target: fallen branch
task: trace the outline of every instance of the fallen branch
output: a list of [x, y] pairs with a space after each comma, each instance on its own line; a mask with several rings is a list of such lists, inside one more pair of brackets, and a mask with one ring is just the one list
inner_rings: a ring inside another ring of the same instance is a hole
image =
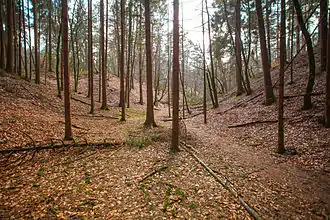
[[90, 105], [90, 103], [88, 103], [79, 99], [75, 98], [76, 97], [71, 96], [71, 99], [79, 102], [83, 104]]
[[78, 114], [74, 114], [71, 116], [80, 117], [87, 117], [94, 118], [92, 117], [99, 118], [104, 118], [115, 119], [119, 119], [116, 117], [112, 116], [98, 115], [84, 115]]
[[257, 124], [272, 123], [276, 123], [279, 121], [277, 120], [267, 120], [261, 121], [263, 120], [256, 120], [258, 121], [246, 122], [248, 123], [237, 124], [229, 125], [228, 128], [232, 128], [241, 127]]
[[67, 143], [57, 144], [52, 143], [44, 145], [39, 146], [25, 147], [19, 148], [15, 148], [0, 150], [0, 154], [4, 154], [21, 152], [28, 151], [37, 151], [49, 149], [56, 149], [70, 147], [85, 147], [89, 146], [98, 147], [114, 147], [120, 145], [124, 143], [116, 143], [100, 142], [90, 143], [86, 142], [82, 143], [72, 142], [71, 143]]
[[[73, 124], [71, 126], [75, 128], [88, 131], [89, 129], [84, 128]], [[65, 124], [65, 122], [61, 121], [59, 121], [60, 123]]]
[[[227, 181], [222, 179], [210, 168], [194, 153], [186, 147], [187, 145], [183, 148], [196, 159], [216, 180], [218, 182], [235, 197], [238, 201], [247, 211], [250, 215], [256, 219], [256, 220], [261, 219], [258, 215], [257, 212], [246, 203], [234, 189], [227, 185]], [[193, 149], [190, 145], [189, 148]]]
[[156, 170], [154, 170], [145, 176], [140, 180], [139, 179], [139, 183], [143, 182], [143, 181], [159, 172], [164, 170], [167, 169], [167, 166], [160, 168]]

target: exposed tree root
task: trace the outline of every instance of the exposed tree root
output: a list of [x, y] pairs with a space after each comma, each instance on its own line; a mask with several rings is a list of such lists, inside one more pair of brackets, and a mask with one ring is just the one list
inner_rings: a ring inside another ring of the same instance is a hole
[[[94, 142], [88, 143], [87, 141], [83, 143], [75, 142], [65, 143], [63, 142], [60, 144], [53, 143], [53, 142], [49, 144], [37, 146], [27, 147], [15, 148], [0, 150], [0, 154], [4, 154], [21, 152], [28, 151], [36, 151], [50, 149], [56, 149], [70, 147], [85, 147], [89, 146], [94, 147], [113, 147], [122, 145], [124, 143], [113, 142], [115, 143], [110, 143], [105, 141], [103, 142]], [[25, 145], [27, 146], [31, 146], [31, 144], [29, 145]]]
[[250, 122], [246, 123], [238, 124], [229, 125], [228, 128], [244, 127], [247, 126], [257, 124], [272, 123], [276, 123], [279, 121], [277, 120], [267, 120], [261, 121], [263, 120], [259, 120]]
[[258, 215], [256, 211], [248, 205], [232, 187], [228, 186], [227, 181], [222, 179], [210, 168], [191, 150], [189, 149], [194, 149], [190, 146], [186, 145], [186, 146], [182, 147], [190, 154], [207, 170], [216, 180], [218, 182], [235, 197], [238, 201], [246, 210], [251, 216], [258, 220], [259, 219], [261, 219]]

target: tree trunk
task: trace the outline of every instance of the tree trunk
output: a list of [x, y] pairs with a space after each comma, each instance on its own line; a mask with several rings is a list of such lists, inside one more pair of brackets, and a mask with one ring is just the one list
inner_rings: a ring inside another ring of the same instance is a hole
[[328, 4], [328, 0], [320, 0], [320, 36], [321, 54], [321, 69], [322, 71], [326, 71], [327, 61], [327, 22]]
[[24, 0], [22, 0], [22, 9], [21, 7], [22, 13], [22, 17], [23, 29], [23, 33], [24, 49], [24, 64], [25, 76], [24, 76], [26, 81], [27, 79], [28, 81], [28, 69], [27, 64], [28, 66], [27, 59], [27, 50], [26, 46], [27, 48], [26, 39], [27, 41], [26, 36], [26, 30], [25, 17], [25, 13]]
[[236, 96], [240, 96], [243, 92], [242, 80], [241, 76], [242, 72], [242, 67], [241, 48], [240, 36], [241, 34], [241, 27], [240, 4], [240, 0], [236, 0], [235, 12], [236, 18], [235, 27], [235, 40], [236, 64], [236, 84], [237, 88], [236, 92]]
[[[213, 92], [214, 100], [214, 108], [218, 108], [219, 106], [217, 90], [216, 85], [216, 75], [214, 69], [213, 53], [211, 33], [211, 20], [208, 8], [207, 1], [208, 0], [205, 0], [205, 5], [208, 18], [208, 25], [209, 43], [209, 47], [210, 47], [209, 51], [210, 55], [211, 75], [211, 83]], [[236, 21], [240, 23], [240, 18], [239, 21]], [[240, 0], [238, 0], [239, 2], [240, 5]], [[238, 36], [240, 36], [239, 34]]]
[[12, 0], [7, 0], [7, 38], [7, 60], [6, 71], [10, 73], [14, 72], [13, 71], [13, 53], [12, 55], [13, 49], [13, 13], [12, 4]]
[[3, 2], [4, 1], [0, 0], [0, 52], [1, 50], [0, 57], [0, 69], [4, 69], [5, 67], [5, 45], [3, 33], [4, 33], [3, 28], [3, 17], [2, 17], [4, 13], [3, 8]]
[[106, 78], [107, 80], [106, 65], [106, 60], [104, 48], [104, 1], [102, 0], [100, 2], [100, 36], [101, 34], [100, 43], [100, 48], [102, 67], [101, 65], [102, 70], [100, 70], [100, 73], [102, 73], [102, 102], [101, 109], [107, 110], [108, 109], [107, 102], [107, 93], [106, 91], [107, 87], [107, 83]]
[[92, 0], [88, 0], [88, 57], [89, 75], [90, 77], [89, 81], [90, 95], [91, 101], [91, 105], [90, 114], [93, 114], [94, 112], [94, 89], [93, 80], [94, 82], [93, 75], [93, 50], [92, 31]]
[[51, 72], [52, 72], [52, 0], [49, 0], [49, 8], [48, 25], [49, 26], [48, 33], [48, 37], [49, 49], [48, 54], [49, 52], [48, 60], [49, 58], [48, 67], [49, 65], [48, 71]]
[[17, 54], [18, 56], [18, 47], [17, 30], [16, 26], [17, 22], [16, 5], [16, 0], [13, 0], [12, 3], [13, 3], [12, 8], [13, 6], [13, 28], [14, 44], [14, 67], [13, 71], [16, 75], [17, 73], [18, 59]]
[[[269, 18], [271, 14], [271, 5], [270, 0], [266, 0], [266, 23], [267, 31], [267, 35], [268, 57], [269, 57], [268, 61], [270, 68], [271, 66], [271, 43], [270, 26], [271, 26], [270, 22], [270, 18]], [[277, 24], [278, 26], [278, 21]], [[277, 12], [278, 14], [278, 11]], [[278, 18], [278, 15], [277, 16]], [[278, 52], [277, 53], [278, 55]]]
[[293, 1], [297, 15], [298, 22], [302, 31], [303, 34], [306, 42], [307, 42], [307, 48], [309, 60], [309, 77], [306, 89], [306, 93], [304, 97], [304, 100], [303, 109], [309, 109], [313, 107], [311, 100], [311, 94], [313, 90], [315, 78], [315, 59], [313, 49], [313, 47], [310, 35], [304, 23], [304, 22], [300, 5], [299, 0], [293, 0]]
[[[330, 65], [327, 65], [326, 86], [326, 96], [325, 113], [325, 127], [330, 128]], [[330, 64], [330, 28], [328, 28], [327, 51], [327, 63]], [[330, 12], [329, 14], [329, 25], [330, 23]]]
[[147, 110], [146, 117], [145, 126], [148, 127], [156, 126], [154, 119], [153, 100], [153, 90], [152, 86], [153, 82], [152, 77], [152, 50], [151, 43], [150, 22], [150, 2], [149, 0], [145, 0], [145, 25], [146, 45], [146, 54], [147, 74]]
[[281, 0], [281, 18], [280, 39], [280, 66], [279, 87], [279, 94], [278, 121], [278, 153], [282, 154], [283, 153], [285, 152], [284, 143], [284, 118], [283, 120], [284, 110], [283, 106], [284, 98], [284, 84], [285, 64], [285, 56], [286, 48], [285, 50], [286, 44], [285, 46], [286, 40], [286, 28], [285, 21], [286, 23], [285, 12], [285, 0]]
[[71, 117], [70, 96], [70, 82], [69, 63], [68, 42], [68, 4], [67, 0], [62, 0], [62, 13], [63, 31], [63, 35], [62, 39], [63, 43], [63, 47], [64, 67], [64, 95], [65, 115], [65, 135], [64, 139], [68, 140], [73, 138], [72, 137]]
[[37, 3], [37, 1], [36, 0], [32, 0], [33, 4], [34, 25], [34, 38], [35, 46], [34, 44], [35, 50], [35, 82], [36, 84], [40, 84], [40, 61], [39, 46], [38, 42], [39, 40], [38, 23]]
[[142, 48], [142, 5], [140, 1], [139, 6], [140, 13], [139, 20], [139, 102], [142, 106], [144, 104], [143, 99], [143, 88], [142, 73], [143, 65]]
[[172, 83], [172, 97], [173, 111], [172, 116], [173, 114], [172, 127], [172, 133], [171, 150], [175, 152], [179, 151], [179, 135], [180, 131], [179, 124], [179, 73], [180, 69], [179, 64], [180, 66], [179, 59], [179, 6], [179, 2], [178, 0], [174, 0], [173, 4], [174, 8], [173, 29], [173, 62]]
[[273, 91], [271, 76], [270, 71], [269, 61], [266, 43], [265, 34], [264, 21], [263, 17], [261, 0], [256, 0], [256, 10], [258, 18], [258, 25], [260, 41], [260, 45], [262, 60], [262, 64], [264, 75], [265, 96], [265, 105], [269, 105], [275, 102], [275, 97]]
[[128, 37], [127, 41], [128, 43], [127, 58], [126, 73], [126, 88], [125, 101], [127, 105], [127, 108], [129, 108], [130, 104], [129, 98], [130, 92], [130, 76], [131, 58], [131, 52], [132, 34], [132, 0], [129, 0], [128, 7]]
[[126, 2], [125, 0], [121, 0], [121, 45], [120, 64], [120, 104], [122, 109], [121, 112], [121, 121], [125, 121], [125, 88], [124, 84], [125, 74], [125, 70], [124, 66], [125, 62], [125, 35], [126, 29], [125, 24], [126, 26], [125, 13], [125, 8]]
[[[204, 19], [204, 1], [202, 1], [202, 35], [203, 35], [202, 39], [203, 49], [202, 51], [203, 55], [203, 108], [204, 124], [208, 123], [207, 122], [207, 116], [206, 114], [207, 110], [206, 93], [207, 92], [206, 85], [207, 81], [206, 70], [205, 51], [205, 39], [204, 32], [205, 34]], [[228, 28], [230, 31], [230, 26], [228, 21], [227, 23], [228, 24]], [[224, 6], [226, 5], [224, 0]]]
[[18, 51], [18, 75], [22, 77], [22, 15], [21, 4], [20, 0], [18, 2], [18, 20], [19, 30]]
[[56, 79], [57, 83], [58, 97], [62, 98], [61, 97], [61, 84], [60, 80], [61, 82], [60, 75], [60, 49], [61, 43], [62, 27], [62, 22], [60, 22], [60, 24], [57, 42], [56, 57]]
[[[30, 10], [26, 10], [28, 11], [28, 22], [29, 26], [28, 24], [29, 32], [29, 46], [30, 44], [29, 49], [29, 81], [33, 80], [32, 79], [32, 48], [31, 43], [32, 45], [31, 32], [31, 26], [30, 19], [31, 21], [30, 14]], [[27, 8], [30, 8], [30, 0], [27, 1], [28, 5], [27, 3]]]

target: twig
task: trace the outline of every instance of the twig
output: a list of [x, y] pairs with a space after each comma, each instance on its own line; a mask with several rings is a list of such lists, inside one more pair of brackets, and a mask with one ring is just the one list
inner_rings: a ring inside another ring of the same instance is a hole
[[139, 179], [139, 183], [143, 182], [143, 181], [159, 172], [164, 170], [168, 168], [167, 166], [160, 168], [156, 170], [154, 170], [145, 176], [140, 180]]
[[83, 104], [90, 105], [90, 103], [88, 103], [79, 99], [76, 98], [72, 96], [71, 99], [72, 99], [79, 102]]
[[[71, 126], [75, 128], [88, 131], [89, 129], [84, 128], [73, 124]], [[65, 124], [65, 122], [61, 121], [59, 121], [60, 123]]]

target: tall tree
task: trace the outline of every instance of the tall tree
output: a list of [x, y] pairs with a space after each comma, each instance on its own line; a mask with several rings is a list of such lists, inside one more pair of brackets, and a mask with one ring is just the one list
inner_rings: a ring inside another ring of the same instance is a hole
[[264, 20], [263, 16], [261, 0], [255, 0], [256, 4], [256, 9], [258, 20], [258, 27], [260, 40], [260, 44], [262, 60], [262, 64], [264, 75], [264, 83], [265, 91], [264, 89], [265, 95], [265, 105], [269, 105], [275, 102], [275, 97], [273, 91], [271, 76], [270, 71], [269, 61], [266, 43], [265, 33]]
[[49, 53], [48, 58], [49, 59], [48, 66], [49, 66], [48, 69], [49, 72], [52, 72], [52, 0], [49, 0], [49, 6], [48, 4], [49, 8], [48, 21], [48, 43], [49, 48], [48, 53]]
[[0, 55], [0, 69], [4, 69], [5, 67], [5, 42], [4, 38], [5, 38], [3, 34], [4, 33], [3, 30], [3, 2], [4, 1], [0, 0], [0, 52], [1, 50]]
[[[326, 81], [326, 96], [325, 113], [325, 126], [330, 129], [330, 28], [328, 28], [327, 51], [327, 62], [329, 65], [326, 66], [327, 70]], [[330, 12], [329, 14], [329, 25], [330, 23]]]
[[[216, 74], [214, 69], [213, 52], [213, 48], [211, 34], [211, 20], [209, 11], [208, 7], [207, 0], [205, 0], [205, 6], [208, 18], [208, 26], [209, 44], [210, 61], [211, 69], [211, 84], [213, 92], [214, 100], [214, 108], [218, 108], [219, 106], [217, 90], [216, 85]], [[239, 1], [241, 0], [237, 0]], [[240, 21], [239, 22], [240, 24]], [[242, 87], [242, 84], [241, 85]]]
[[[203, 60], [203, 108], [204, 124], [208, 123], [207, 122], [207, 115], [206, 91], [207, 91], [206, 88], [206, 69], [205, 52], [205, 35], [204, 18], [204, 1], [202, 0], [202, 36], [203, 34], [202, 40], [203, 50], [202, 48]], [[227, 23], [228, 25], [229, 30], [230, 28], [229, 23]], [[225, 1], [223, 2], [225, 3]], [[227, 4], [223, 4], [225, 5]], [[212, 98], [212, 95], [211, 96]]]
[[309, 33], [307, 28], [306, 27], [303, 19], [301, 7], [299, 1], [300, 0], [293, 0], [293, 3], [296, 11], [297, 17], [298, 22], [301, 30], [304, 36], [304, 38], [307, 44], [307, 48], [309, 63], [309, 77], [306, 89], [306, 93], [304, 96], [304, 100], [303, 109], [308, 109], [312, 108], [311, 94], [313, 90], [315, 78], [315, 59], [313, 49], [312, 41]]
[[146, 60], [147, 80], [147, 109], [145, 125], [147, 127], [157, 126], [154, 120], [154, 116], [153, 95], [153, 90], [152, 69], [152, 49], [151, 44], [150, 21], [150, 0], [145, 0], [145, 27], [146, 47]]
[[286, 49], [285, 51], [286, 43], [286, 31], [285, 4], [285, 0], [281, 0], [281, 18], [280, 39], [280, 67], [279, 88], [279, 97], [278, 118], [278, 153], [282, 153], [281, 154], [285, 152], [284, 143], [284, 122], [283, 118], [284, 112], [283, 104], [284, 100], [284, 84], [285, 64], [285, 55]]
[[236, 0], [235, 12], [236, 18], [235, 27], [235, 43], [236, 49], [235, 47], [236, 55], [236, 87], [237, 85], [236, 96], [242, 95], [241, 94], [243, 93], [242, 78], [242, 67], [241, 48], [242, 50], [240, 37], [241, 33], [241, 15], [240, 11], [241, 2], [240, 0]]
[[326, 71], [327, 61], [327, 22], [328, 4], [328, 0], [320, 0], [320, 30], [321, 56], [321, 69], [322, 71]]
[[125, 100], [127, 104], [127, 108], [129, 108], [130, 104], [130, 96], [129, 98], [130, 92], [130, 74], [131, 62], [132, 38], [132, 0], [129, 0], [128, 5], [128, 36], [127, 43], [128, 41], [127, 55], [126, 80], [126, 94]]
[[89, 86], [90, 92], [91, 106], [90, 113], [93, 114], [94, 112], [94, 95], [93, 90], [94, 92], [93, 79], [93, 49], [92, 30], [92, 0], [88, 0], [88, 62], [89, 80]]
[[120, 63], [120, 105], [122, 109], [121, 112], [121, 121], [125, 121], [125, 88], [124, 84], [125, 74], [125, 66], [124, 68], [125, 60], [125, 39], [126, 29], [125, 10], [126, 0], [121, 0], [121, 44]]
[[139, 38], [139, 102], [142, 106], [144, 104], [143, 97], [143, 85], [142, 76], [143, 64], [142, 47], [142, 5], [140, 1], [139, 3]]
[[34, 39], [35, 57], [35, 71], [36, 73], [35, 78], [35, 82], [36, 84], [40, 84], [40, 62], [39, 45], [39, 39], [38, 22], [38, 15], [37, 10], [38, 12], [37, 6], [38, 8], [37, 2], [36, 0], [32, 0], [33, 6], [34, 27]]
[[66, 0], [62, 0], [62, 13], [63, 31], [62, 42], [63, 47], [64, 67], [64, 95], [65, 117], [65, 139], [69, 140], [73, 138], [72, 134], [71, 119], [70, 95], [70, 83], [69, 62], [68, 41], [68, 31], [69, 33], [68, 26], [68, 1]]
[[102, 102], [101, 109], [105, 109], [104, 110], [108, 109], [107, 102], [107, 93], [106, 91], [107, 87], [106, 78], [107, 80], [106, 65], [106, 59], [104, 49], [104, 1], [102, 0], [100, 2], [100, 45], [101, 61], [102, 65], [100, 70], [102, 75]]
[[179, 2], [178, 0], [174, 0], [173, 3], [174, 9], [173, 30], [173, 62], [172, 83], [172, 99], [173, 111], [172, 116], [173, 114], [172, 127], [172, 138], [171, 147], [172, 151], [179, 151], [179, 131], [180, 133], [179, 126], [179, 73], [180, 69], [179, 65]]
[[267, 41], [268, 57], [269, 57], [268, 61], [271, 68], [271, 36], [270, 31], [271, 27], [269, 26], [271, 26], [270, 22], [271, 8], [271, 4], [270, 0], [266, 0], [266, 20], [267, 36]]
[[27, 42], [26, 35], [26, 30], [25, 17], [25, 13], [24, 0], [22, 0], [22, 9], [21, 7], [22, 15], [23, 30], [23, 34], [24, 50], [24, 59], [25, 79], [28, 80], [28, 69], [27, 65], [28, 67], [27, 60], [27, 45], [26, 40]]
[[13, 32], [13, 15], [12, 0], [7, 0], [7, 38], [7, 57], [6, 55], [7, 60], [6, 71], [12, 73], [13, 71]]

